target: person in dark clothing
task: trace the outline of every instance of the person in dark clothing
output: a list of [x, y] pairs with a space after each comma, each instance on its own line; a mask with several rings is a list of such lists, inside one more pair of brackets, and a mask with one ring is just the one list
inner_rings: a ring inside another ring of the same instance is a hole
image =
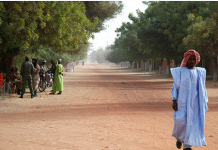
[[51, 61], [52, 66], [50, 70], [48, 70], [52, 72], [50, 73], [52, 73], [54, 78], [55, 78], [55, 73], [57, 65], [57, 61], [53, 59]]
[[[52, 66], [50, 70], [47, 71], [51, 71], [51, 72], [53, 75], [53, 83], [55, 79], [55, 74], [57, 65], [57, 61], [55, 59], [51, 59], [51, 62]], [[50, 91], [53, 92], [53, 90]]]
[[30, 61], [29, 63], [29, 58], [27, 55], [25, 58], [25, 62], [21, 65], [21, 69], [20, 73], [22, 76], [23, 77], [22, 82], [22, 89], [21, 96], [18, 98], [23, 98], [23, 94], [25, 93], [26, 81], [26, 80], [28, 81], [28, 85], [30, 90], [31, 96], [32, 99], [33, 97], [33, 93], [32, 80], [32, 76], [34, 73], [34, 68], [32, 63]]

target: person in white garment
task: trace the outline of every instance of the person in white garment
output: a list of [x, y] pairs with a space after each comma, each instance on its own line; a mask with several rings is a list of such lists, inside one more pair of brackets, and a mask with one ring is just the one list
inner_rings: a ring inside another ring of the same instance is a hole
[[200, 56], [198, 52], [194, 50], [189, 50], [184, 54], [184, 58], [180, 67], [175, 68], [171, 69], [171, 73], [173, 77], [174, 81], [172, 92], [172, 102], [173, 100], [172, 108], [176, 111], [173, 113], [174, 121], [174, 128], [172, 134], [176, 139], [176, 146], [179, 150], [183, 146], [183, 150], [192, 150], [193, 146], [199, 147], [207, 145], [205, 138], [204, 130], [205, 126], [205, 115], [208, 111], [208, 107], [207, 105], [208, 99], [205, 82], [206, 82], [206, 69], [199, 67], [195, 67], [200, 61]]
[[73, 73], [74, 71], [74, 64], [75, 66], [74, 62], [74, 60], [71, 64], [73, 68]]

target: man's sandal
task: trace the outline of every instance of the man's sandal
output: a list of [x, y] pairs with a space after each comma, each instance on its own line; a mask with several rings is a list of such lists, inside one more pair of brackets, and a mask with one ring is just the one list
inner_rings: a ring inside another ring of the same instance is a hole
[[182, 142], [178, 141], [176, 143], [176, 147], [179, 149], [181, 149], [182, 145]]

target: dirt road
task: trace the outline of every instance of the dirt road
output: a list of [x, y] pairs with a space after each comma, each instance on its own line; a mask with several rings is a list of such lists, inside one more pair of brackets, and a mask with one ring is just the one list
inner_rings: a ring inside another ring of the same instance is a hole
[[[171, 107], [171, 90], [173, 82], [171, 78], [167, 78], [163, 75], [158, 75], [141, 72], [131, 71], [130, 69], [96, 64], [85, 64], [85, 66], [75, 66], [75, 72], [65, 72], [64, 79], [64, 90], [62, 95], [48, 95], [51, 89], [47, 89], [36, 98], [31, 99], [29, 93], [25, 94], [23, 99], [18, 99], [19, 95], [14, 95], [10, 98], [4, 100], [0, 100], [0, 150], [177, 150], [175, 144], [176, 140], [171, 135], [173, 127], [173, 111]], [[208, 146], [200, 148], [193, 147], [194, 150], [218, 150], [218, 82], [207, 81], [207, 87], [209, 98], [209, 111], [206, 115], [206, 126], [205, 133]]]

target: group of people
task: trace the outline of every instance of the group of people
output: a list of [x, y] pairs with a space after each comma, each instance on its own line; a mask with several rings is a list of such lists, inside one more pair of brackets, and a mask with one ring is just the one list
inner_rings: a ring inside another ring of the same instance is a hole
[[[23, 96], [25, 92], [26, 85], [26, 81], [28, 82], [29, 90], [30, 88], [31, 98], [38, 96], [37, 91], [40, 81], [40, 76], [39, 74], [40, 70], [45, 72], [47, 71], [47, 67], [45, 66], [46, 60], [43, 60], [41, 66], [38, 65], [37, 59], [33, 58], [31, 63], [28, 56], [25, 57], [25, 61], [21, 66], [20, 74], [22, 77], [22, 85], [21, 96], [18, 98], [23, 98]], [[63, 90], [63, 76], [64, 68], [61, 64], [61, 59], [58, 60], [58, 65], [55, 59], [54, 61], [53, 58], [51, 61], [52, 65], [51, 69], [48, 71], [52, 71], [50, 72], [53, 73], [54, 79], [54, 84], [53, 82], [52, 90], [50, 94], [55, 94], [57, 90], [58, 91], [60, 92], [57, 94], [61, 94]]]

